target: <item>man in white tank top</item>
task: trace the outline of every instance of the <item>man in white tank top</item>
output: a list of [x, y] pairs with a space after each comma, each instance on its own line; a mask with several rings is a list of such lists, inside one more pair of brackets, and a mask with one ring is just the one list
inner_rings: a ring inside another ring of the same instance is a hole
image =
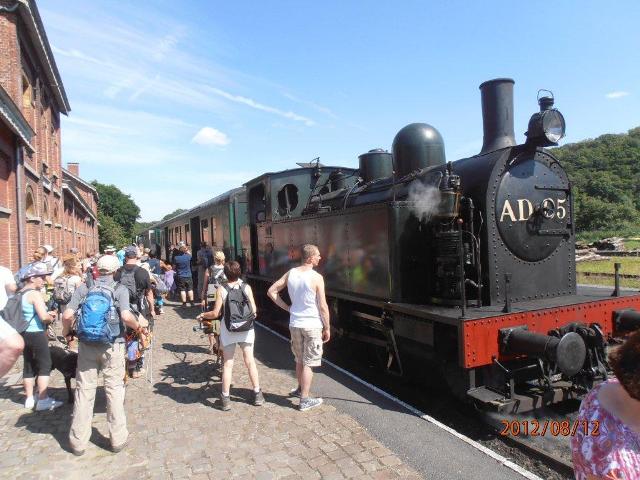
[[[268, 295], [277, 305], [290, 313], [291, 347], [295, 357], [298, 386], [291, 394], [300, 396], [299, 410], [304, 411], [322, 404], [322, 399], [310, 397], [309, 393], [313, 376], [312, 367], [321, 366], [322, 350], [322, 345], [330, 340], [330, 322], [329, 311], [325, 296], [324, 277], [312, 269], [318, 265], [321, 258], [319, 250], [315, 245], [306, 244], [302, 248], [302, 265], [290, 270], [269, 288]], [[287, 305], [280, 297], [278, 293], [286, 287], [292, 302], [291, 306]]]

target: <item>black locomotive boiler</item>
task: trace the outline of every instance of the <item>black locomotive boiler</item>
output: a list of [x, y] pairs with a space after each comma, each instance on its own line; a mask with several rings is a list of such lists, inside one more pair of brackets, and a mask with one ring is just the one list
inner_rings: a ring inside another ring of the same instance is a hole
[[[436, 362], [455, 393], [498, 410], [523, 411], [583, 393], [607, 375], [606, 347], [612, 339], [637, 323], [640, 295], [576, 287], [573, 208], [570, 178], [549, 149], [564, 135], [564, 118], [554, 107], [553, 95], [539, 97], [540, 111], [531, 116], [525, 142], [517, 144], [513, 129], [513, 79], [495, 79], [480, 85], [485, 142], [479, 155], [446, 163], [443, 139], [436, 129], [426, 124], [409, 124], [396, 135], [391, 154], [378, 148], [360, 156], [358, 176], [342, 174], [334, 168], [326, 182], [308, 182], [306, 190], [287, 182], [287, 171], [277, 174], [281, 188], [277, 193], [286, 198], [293, 193], [304, 206], [295, 213], [272, 207], [268, 174], [246, 184], [252, 240], [250, 278], [261, 291], [299, 260], [298, 247], [306, 242], [318, 245], [325, 259], [319, 269], [325, 277], [335, 333], [385, 347], [388, 355], [387, 368], [402, 375], [410, 366], [424, 373], [427, 362]], [[342, 183], [325, 188], [337, 179]]]

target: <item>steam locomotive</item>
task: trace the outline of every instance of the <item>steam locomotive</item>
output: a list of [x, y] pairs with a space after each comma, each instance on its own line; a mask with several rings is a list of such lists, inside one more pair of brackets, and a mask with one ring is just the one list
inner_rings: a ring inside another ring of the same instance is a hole
[[203, 240], [241, 262], [255, 292], [262, 292], [263, 308], [271, 306], [264, 295], [269, 284], [300, 261], [299, 247], [307, 242], [318, 245], [325, 259], [318, 268], [325, 278], [334, 334], [369, 343], [385, 352], [385, 369], [397, 374], [424, 373], [427, 365], [437, 365], [453, 392], [484, 407], [504, 412], [521, 412], [580, 395], [607, 376], [607, 347], [640, 325], [640, 294], [576, 286], [572, 182], [549, 148], [563, 138], [566, 124], [549, 91], [538, 92], [539, 111], [530, 118], [525, 143], [516, 143], [513, 127], [513, 79], [496, 79], [480, 84], [484, 140], [480, 154], [446, 163], [443, 138], [434, 127], [417, 122], [400, 129], [393, 142], [392, 153], [377, 148], [359, 156], [359, 169], [309, 163], [294, 169], [262, 175], [233, 190], [155, 226], [149, 233], [167, 257], [170, 245], [185, 239], [195, 252]]

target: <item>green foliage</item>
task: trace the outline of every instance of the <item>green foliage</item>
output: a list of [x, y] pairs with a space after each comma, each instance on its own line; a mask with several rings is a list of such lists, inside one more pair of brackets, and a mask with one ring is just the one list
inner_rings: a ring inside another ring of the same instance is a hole
[[179, 208], [174, 211], [164, 216], [161, 220], [162, 221], [166, 220], [187, 211], [187, 209], [186, 209]]
[[152, 221], [150, 222], [136, 222], [134, 226], [134, 231], [137, 235], [138, 234], [142, 233], [150, 229], [150, 227], [159, 222], [155, 221]]
[[114, 185], [104, 185], [95, 180], [91, 183], [96, 189], [99, 196], [98, 209], [103, 215], [111, 218], [115, 223], [121, 227], [122, 231], [126, 237], [130, 238], [134, 236], [134, 226], [140, 213], [140, 209], [131, 198], [130, 195], [125, 194]]
[[606, 134], [595, 139], [567, 145], [553, 150], [554, 155], [559, 159], [568, 173], [573, 185], [576, 226], [577, 233], [588, 236], [587, 232], [592, 232], [593, 236], [602, 238], [613, 232], [620, 236], [622, 231], [637, 232], [640, 228], [640, 126], [624, 134]]
[[119, 248], [130, 243], [129, 237], [124, 233], [123, 228], [111, 217], [99, 211], [97, 217], [98, 215], [99, 226], [98, 230], [99, 236], [99, 246], [100, 252], [103, 252], [105, 247], [108, 245], [113, 245]]

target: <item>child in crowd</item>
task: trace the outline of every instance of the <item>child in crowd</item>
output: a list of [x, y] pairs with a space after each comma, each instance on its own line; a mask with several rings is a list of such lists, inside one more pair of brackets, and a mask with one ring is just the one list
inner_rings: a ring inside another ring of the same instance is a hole
[[163, 263], [161, 266], [164, 272], [163, 278], [164, 282], [168, 289], [170, 298], [174, 298], [176, 291], [176, 287], [174, 278], [175, 276], [175, 272], [170, 264]]

